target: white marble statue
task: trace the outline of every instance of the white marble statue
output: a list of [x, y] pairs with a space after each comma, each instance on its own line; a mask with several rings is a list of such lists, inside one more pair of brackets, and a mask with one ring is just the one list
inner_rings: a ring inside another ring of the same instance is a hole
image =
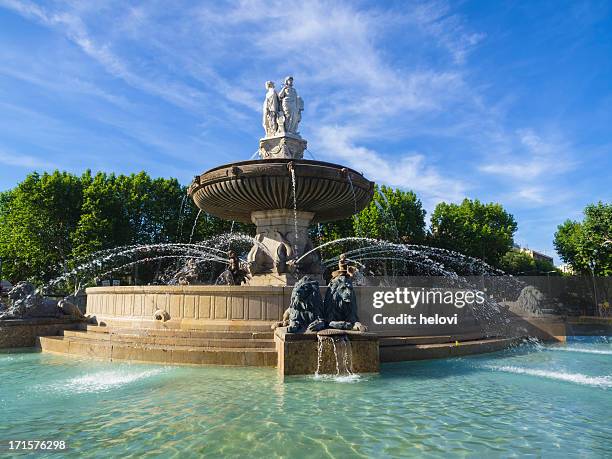
[[298, 127], [304, 107], [303, 99], [298, 95], [293, 85], [293, 77], [289, 76], [285, 79], [284, 86], [278, 94], [274, 91], [274, 83], [270, 81], [266, 82], [267, 93], [263, 105], [263, 125], [266, 137], [281, 136], [289, 133], [299, 137]]
[[298, 135], [298, 125], [301, 119], [301, 112], [304, 108], [303, 101], [297, 94], [297, 92], [293, 86], [293, 77], [289, 76], [285, 78], [284, 85], [278, 95], [284, 117], [284, 132]]
[[271, 81], [267, 81], [265, 85], [267, 91], [263, 106], [263, 118], [262, 122], [265, 132], [266, 137], [276, 136], [279, 130], [278, 123], [278, 114], [280, 109], [278, 96], [274, 88], [274, 83]]

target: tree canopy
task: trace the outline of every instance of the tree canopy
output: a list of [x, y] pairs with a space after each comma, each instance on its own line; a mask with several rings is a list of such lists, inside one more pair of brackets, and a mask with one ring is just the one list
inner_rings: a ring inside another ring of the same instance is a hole
[[512, 247], [514, 234], [517, 226], [513, 216], [504, 210], [500, 204], [494, 203], [483, 204], [478, 200], [464, 199], [460, 205], [454, 204], [441, 203], [437, 205], [431, 217], [431, 245], [457, 251], [469, 256], [479, 258], [494, 266], [499, 266], [502, 258]]
[[535, 259], [530, 255], [521, 251], [513, 249], [507, 252], [500, 260], [500, 268], [508, 274], [517, 275], [527, 275], [531, 276], [548, 275], [557, 275], [561, 273], [556, 269], [551, 262]]
[[559, 226], [554, 238], [554, 246], [563, 261], [570, 264], [576, 273], [589, 274], [604, 276], [612, 275], [612, 205], [599, 202], [587, 206], [584, 210], [584, 218], [582, 222], [567, 220]]
[[355, 235], [363, 237], [368, 237], [396, 242], [419, 244], [425, 240], [426, 231], [425, 212], [420, 201], [414, 192], [391, 188], [383, 185], [375, 188], [374, 197], [367, 207], [353, 217], [353, 227]]
[[73, 249], [71, 236], [76, 229], [79, 222], [83, 193], [83, 183], [77, 176], [57, 171], [51, 174], [42, 174], [32, 173], [14, 189], [4, 193], [0, 201], [0, 255], [3, 259], [3, 271], [5, 276], [12, 280], [29, 279], [40, 282], [60, 274]]
[[[186, 195], [186, 188], [175, 179], [153, 178], [143, 172], [129, 176], [86, 172], [81, 176], [58, 171], [51, 173], [31, 173], [12, 190], [0, 193], [0, 256], [4, 261], [3, 275], [11, 281], [26, 280], [43, 283], [65, 272], [67, 268], [96, 251], [127, 245], [199, 241], [232, 231], [254, 235], [254, 225], [229, 222], [200, 211]], [[372, 202], [359, 213], [347, 219], [315, 225], [311, 228], [311, 236], [316, 245], [346, 237], [359, 236], [405, 243], [427, 243], [481, 259], [512, 274], [532, 274], [550, 273], [554, 267], [511, 249], [517, 225], [513, 217], [499, 204], [466, 199], [460, 204], [439, 203], [431, 217], [430, 235], [426, 233], [425, 210], [415, 193], [377, 185]], [[605, 275], [612, 273], [612, 206], [600, 203], [587, 206], [583, 222], [567, 221], [559, 226], [555, 238], [555, 246], [561, 257], [578, 272]], [[342, 247], [327, 247], [327, 255], [338, 255]]]
[[[3, 260], [3, 276], [14, 282], [25, 279], [41, 284], [62, 274], [74, 263], [93, 252], [125, 245], [177, 242], [188, 242], [191, 237], [196, 241], [230, 230], [233, 224], [203, 213], [194, 226], [198, 210], [190, 199], [186, 199], [186, 188], [175, 179], [152, 178], [144, 172], [127, 176], [101, 173], [94, 176], [88, 171], [81, 176], [57, 171], [51, 174], [30, 174], [13, 189], [0, 194], [0, 256]], [[234, 230], [253, 233], [253, 226], [236, 224]]]

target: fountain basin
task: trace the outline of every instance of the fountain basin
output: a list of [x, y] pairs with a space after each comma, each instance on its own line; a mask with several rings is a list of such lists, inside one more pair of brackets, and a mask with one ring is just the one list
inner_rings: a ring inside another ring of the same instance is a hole
[[374, 183], [364, 178], [362, 174], [340, 165], [317, 161], [285, 159], [279, 158], [238, 162], [214, 168], [196, 177], [188, 192], [200, 209], [224, 219], [248, 223], [252, 222], [251, 216], [252, 212], [282, 209], [294, 209], [294, 201], [290, 166], [294, 169], [295, 177], [297, 211], [313, 212], [313, 223], [344, 219], [363, 209], [373, 197]]
[[[208, 285], [188, 285], [186, 286], [141, 286], [95, 287], [87, 288], [87, 314], [95, 315], [98, 321], [140, 328], [152, 326], [162, 326], [166, 328], [200, 328], [214, 323], [219, 325], [226, 323], [240, 324], [257, 326], [263, 322], [269, 331], [270, 324], [281, 319], [291, 296], [291, 287], [228, 286]], [[155, 320], [154, 312], [158, 310], [168, 312], [168, 321]]]
[[[87, 312], [96, 318], [97, 326], [80, 323], [68, 324], [80, 331], [43, 330], [35, 335], [53, 335], [39, 337], [39, 346], [44, 352], [85, 356], [89, 358], [180, 364], [203, 364], [277, 367], [281, 375], [312, 374], [317, 370], [319, 342], [316, 334], [288, 334], [279, 329], [273, 332], [270, 326], [281, 320], [284, 311], [290, 303], [291, 287], [265, 286], [229, 286], [192, 285], [188, 286], [131, 286], [97, 287], [87, 289]], [[379, 362], [441, 358], [499, 350], [514, 343], [523, 336], [537, 336], [544, 340], [564, 340], [567, 333], [565, 321], [543, 317], [527, 318], [515, 317], [505, 333], [493, 337], [473, 316], [462, 316], [462, 327], [444, 325], [404, 327], [378, 327], [373, 320], [375, 312], [371, 306], [372, 287], [357, 287], [358, 316], [369, 332], [334, 332], [346, 335], [351, 344], [353, 373], [377, 372]], [[323, 350], [320, 373], [333, 375], [335, 371], [335, 358], [328, 343]], [[156, 311], [166, 311], [166, 320], [155, 319]], [[434, 310], [424, 306], [422, 313], [430, 315]], [[320, 291], [325, 297], [326, 286]]]

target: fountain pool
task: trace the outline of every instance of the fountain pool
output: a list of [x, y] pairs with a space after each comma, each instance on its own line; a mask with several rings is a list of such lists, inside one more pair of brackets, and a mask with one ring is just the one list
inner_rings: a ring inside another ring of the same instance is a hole
[[543, 457], [563, 457], [569, 452], [578, 457], [609, 457], [612, 432], [609, 408], [612, 401], [612, 343], [609, 338], [572, 338], [566, 344], [544, 345], [532, 342], [498, 353], [461, 358], [382, 365], [380, 374], [342, 379], [316, 379], [312, 376], [292, 377], [282, 382], [272, 368], [188, 367], [98, 362], [38, 353], [0, 354], [0, 410], [3, 414], [2, 439], [65, 439], [69, 447], [67, 457], [111, 457], [133, 455], [184, 457], [187, 451], [193, 456], [272, 457], [426, 457], [463, 456], [502, 457], [532, 455]]

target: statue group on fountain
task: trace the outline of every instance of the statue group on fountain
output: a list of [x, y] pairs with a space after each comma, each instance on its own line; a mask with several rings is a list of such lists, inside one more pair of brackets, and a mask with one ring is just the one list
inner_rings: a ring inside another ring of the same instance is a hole
[[301, 119], [301, 113], [304, 108], [304, 103], [301, 97], [299, 97], [296, 90], [293, 85], [293, 77], [289, 76], [285, 78], [283, 88], [277, 93], [275, 90], [274, 82], [268, 80], [265, 85], [267, 90], [266, 96], [263, 105], [263, 125], [266, 137], [282, 136], [287, 134], [294, 135], [299, 137], [298, 126]]

